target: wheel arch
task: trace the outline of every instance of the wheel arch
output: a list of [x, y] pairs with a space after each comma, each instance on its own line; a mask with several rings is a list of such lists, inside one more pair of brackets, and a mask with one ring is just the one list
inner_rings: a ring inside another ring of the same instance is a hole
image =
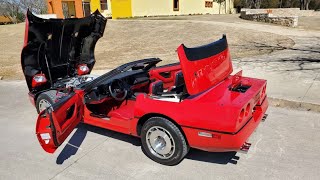
[[58, 91], [55, 89], [45, 89], [47, 90], [43, 90], [38, 92], [34, 94], [34, 101], [36, 102], [38, 98], [40, 95], [49, 91], [54, 91], [52, 90]]
[[150, 113], [146, 114], [139, 118], [136, 128], [137, 135], [140, 136], [141, 134], [141, 130], [145, 122], [146, 124], [147, 120], [151, 118], [152, 117], [161, 117], [166, 119], [173, 123], [175, 125], [176, 125], [183, 135], [187, 144], [188, 145], [189, 145], [188, 140], [186, 137], [186, 136], [182, 128], [176, 121], [169, 117], [165, 115], [158, 113]]

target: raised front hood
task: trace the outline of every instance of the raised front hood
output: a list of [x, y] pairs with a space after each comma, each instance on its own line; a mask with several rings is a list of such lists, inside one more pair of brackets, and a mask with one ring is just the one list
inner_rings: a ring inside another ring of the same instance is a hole
[[89, 16], [84, 18], [60, 19], [44, 19], [37, 17], [29, 11], [27, 13], [26, 20], [25, 41], [21, 56], [21, 62], [23, 71], [30, 91], [34, 90], [31, 85], [32, 77], [37, 74], [45, 74], [45, 75], [49, 83], [40, 89], [48, 88], [57, 80], [60, 78], [72, 77], [77, 75], [76, 69], [79, 64], [87, 64], [90, 70], [91, 71], [95, 63], [94, 50], [96, 43], [99, 38], [103, 36], [104, 31], [107, 20], [97, 11]]

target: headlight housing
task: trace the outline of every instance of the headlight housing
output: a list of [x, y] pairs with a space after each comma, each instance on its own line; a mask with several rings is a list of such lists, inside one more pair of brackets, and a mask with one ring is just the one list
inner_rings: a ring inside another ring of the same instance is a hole
[[37, 74], [33, 76], [32, 81], [32, 87], [34, 88], [42, 85], [47, 83], [47, 78], [46, 80], [45, 74]]
[[79, 67], [78, 68], [77, 71], [78, 75], [83, 75], [88, 74], [90, 70], [88, 66], [85, 64], [81, 64], [77, 66]]

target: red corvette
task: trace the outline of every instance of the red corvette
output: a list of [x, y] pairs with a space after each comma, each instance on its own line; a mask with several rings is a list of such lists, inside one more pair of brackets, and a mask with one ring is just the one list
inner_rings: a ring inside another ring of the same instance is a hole
[[246, 142], [264, 117], [268, 106], [265, 80], [246, 77], [242, 77], [241, 72], [231, 76], [233, 70], [227, 42], [226, 36], [215, 42], [199, 47], [189, 48], [181, 44], [177, 50], [180, 63], [156, 67], [161, 60], [157, 58], [144, 59], [124, 64], [105, 74], [98, 77], [89, 75], [95, 63], [94, 48], [97, 41], [103, 35], [107, 19], [97, 12], [87, 17], [80, 19], [41, 19], [28, 12], [25, 39], [25, 45], [22, 52], [22, 67], [29, 90], [30, 101], [37, 107], [39, 114], [36, 126], [36, 135], [43, 149], [49, 153], [53, 153], [65, 140], [79, 123], [84, 123], [127, 134], [141, 138], [143, 148], [148, 156], [156, 162], [167, 165], [174, 165], [180, 162], [188, 152], [190, 147], [212, 152], [237, 151], [248, 151], [251, 144]]

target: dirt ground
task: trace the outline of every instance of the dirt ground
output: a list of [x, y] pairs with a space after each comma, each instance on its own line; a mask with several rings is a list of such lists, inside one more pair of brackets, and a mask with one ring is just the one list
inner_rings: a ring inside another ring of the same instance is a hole
[[320, 16], [313, 16], [311, 17], [299, 17], [298, 24], [298, 28], [312, 30], [320, 31]]
[[[178, 61], [175, 49], [182, 43], [189, 47], [201, 45], [214, 41], [220, 38], [223, 34], [227, 34], [228, 41], [232, 57], [237, 58], [248, 57], [265, 54], [291, 47], [295, 44], [291, 39], [285, 36], [278, 35], [239, 28], [239, 26], [232, 28], [229, 26], [215, 25], [196, 22], [199, 21], [216, 21], [230, 23], [240, 23], [245, 20], [238, 19], [238, 15], [205, 15], [201, 16], [188, 16], [160, 17], [155, 20], [151, 18], [146, 19], [118, 20], [109, 20], [106, 29], [103, 39], [102, 37], [97, 44], [95, 53], [97, 63], [94, 69], [110, 69], [127, 62], [144, 58], [153, 57], [158, 57], [163, 60], [162, 64]], [[0, 26], [0, 75], [7, 79], [23, 79], [20, 64], [20, 54], [22, 47], [24, 36], [24, 23], [21, 24]], [[314, 21], [304, 17], [305, 24], [302, 28], [307, 27], [307, 23], [316, 24]], [[186, 21], [178, 21], [180, 20], [188, 20]]]

